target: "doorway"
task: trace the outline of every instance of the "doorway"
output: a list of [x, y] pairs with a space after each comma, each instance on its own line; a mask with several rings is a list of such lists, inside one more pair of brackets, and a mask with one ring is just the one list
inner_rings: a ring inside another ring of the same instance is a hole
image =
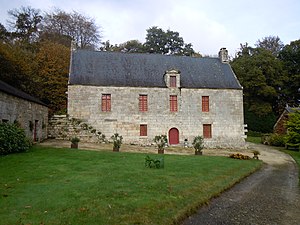
[[169, 143], [170, 145], [174, 145], [179, 144], [179, 132], [177, 128], [171, 128], [169, 131]]

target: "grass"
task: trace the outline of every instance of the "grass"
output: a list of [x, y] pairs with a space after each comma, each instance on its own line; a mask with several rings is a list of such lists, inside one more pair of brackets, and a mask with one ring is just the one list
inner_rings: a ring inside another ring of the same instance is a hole
[[285, 150], [287, 149], [283, 150], [282, 151], [292, 156], [293, 158], [296, 162], [298, 166], [299, 170], [299, 175], [298, 173], [299, 177], [299, 182], [300, 180], [300, 151], [296, 150], [298, 151], [293, 150], [295, 151], [291, 150]]
[[247, 142], [251, 142], [257, 144], [261, 144], [261, 137], [251, 136], [247, 136], [246, 140]]
[[[216, 196], [260, 167], [262, 163], [257, 160], [237, 160], [224, 157], [192, 156], [164, 155], [165, 163], [165, 169], [153, 169], [145, 168], [144, 163], [146, 154], [130, 153], [99, 152], [65, 149], [58, 149], [34, 146], [29, 152], [0, 157], [0, 224], [8, 225], [13, 224], [105, 224], [173, 224], [179, 222], [188, 215], [195, 211], [200, 205], [207, 203], [210, 198]], [[159, 155], [150, 155], [155, 158]]]

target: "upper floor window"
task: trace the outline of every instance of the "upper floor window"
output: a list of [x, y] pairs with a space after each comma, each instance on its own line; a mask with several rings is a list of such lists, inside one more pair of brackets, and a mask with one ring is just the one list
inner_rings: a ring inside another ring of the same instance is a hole
[[101, 108], [103, 112], [107, 112], [111, 111], [111, 94], [102, 94]]
[[178, 111], [177, 100], [177, 95], [170, 95], [170, 111], [173, 112], [177, 112]]
[[144, 112], [148, 111], [147, 95], [139, 95], [139, 111]]
[[202, 112], [209, 112], [209, 96], [202, 96]]
[[176, 80], [176, 76], [170, 76], [170, 87], [177, 87]]

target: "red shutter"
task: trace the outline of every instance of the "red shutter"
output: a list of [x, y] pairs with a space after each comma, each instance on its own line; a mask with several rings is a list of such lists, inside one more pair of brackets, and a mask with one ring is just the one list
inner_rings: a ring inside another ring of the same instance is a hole
[[109, 94], [102, 94], [102, 111], [105, 112], [111, 111], [111, 95]]
[[148, 110], [147, 97], [147, 95], [139, 95], [139, 111], [140, 111], [144, 112]]
[[170, 111], [173, 112], [177, 112], [178, 109], [177, 104], [177, 96], [175, 95], [170, 95]]
[[211, 128], [211, 124], [203, 124], [203, 137], [206, 138], [211, 138], [212, 137]]
[[147, 136], [147, 125], [145, 124], [141, 124], [140, 127], [140, 136]]
[[209, 96], [202, 96], [202, 112], [209, 112]]
[[176, 83], [176, 76], [170, 76], [170, 87], [176, 87], [177, 86]]

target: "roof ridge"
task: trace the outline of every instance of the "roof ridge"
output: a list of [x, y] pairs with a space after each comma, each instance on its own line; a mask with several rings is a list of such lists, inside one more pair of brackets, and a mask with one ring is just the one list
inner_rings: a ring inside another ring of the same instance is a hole
[[47, 105], [38, 99], [30, 95], [25, 92], [18, 89], [8, 84], [1, 80], [0, 81], [0, 91], [1, 91], [14, 96], [17, 97], [33, 102], [37, 103], [41, 105], [47, 106]]

